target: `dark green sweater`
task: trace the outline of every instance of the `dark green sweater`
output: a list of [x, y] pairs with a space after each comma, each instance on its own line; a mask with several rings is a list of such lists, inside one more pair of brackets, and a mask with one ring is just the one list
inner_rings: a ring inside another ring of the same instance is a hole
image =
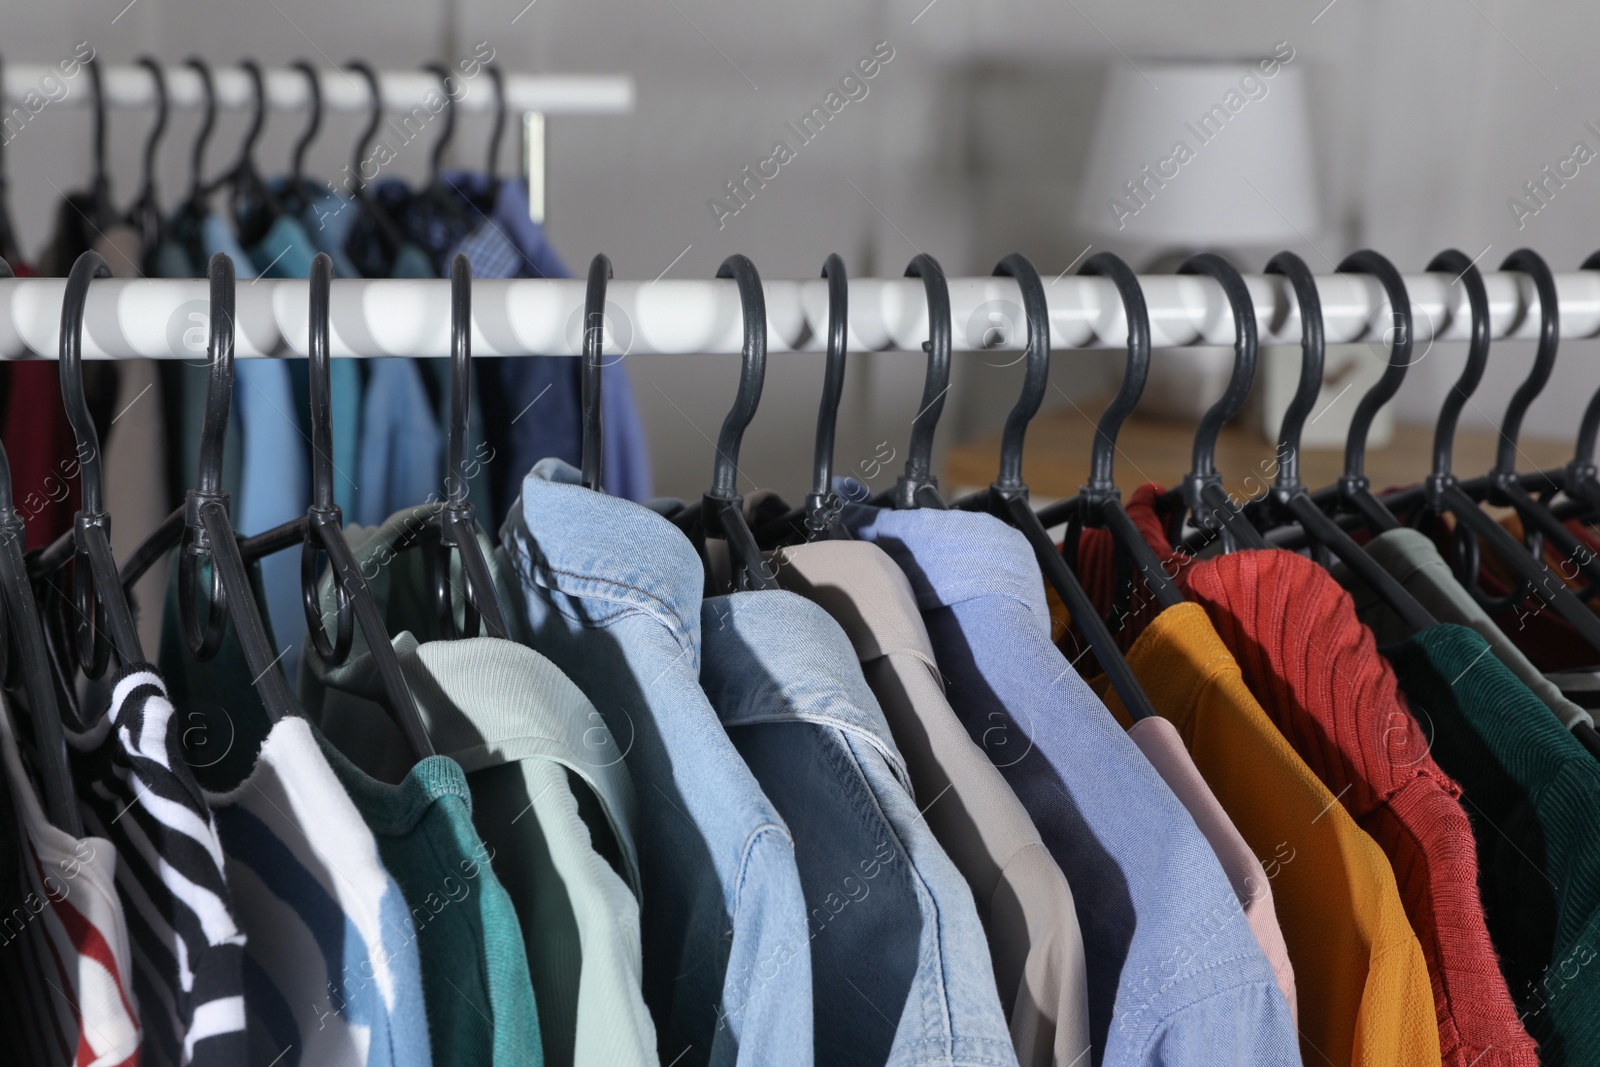
[[1461, 625], [1441, 624], [1385, 650], [1414, 713], [1433, 739], [1432, 756], [1464, 789], [1463, 804], [1471, 820], [1479, 851], [1480, 887], [1489, 931], [1526, 1029], [1539, 1042], [1543, 1064], [1600, 1064], [1600, 762], [1589, 755], [1550, 710], [1495, 657], [1480, 634]]

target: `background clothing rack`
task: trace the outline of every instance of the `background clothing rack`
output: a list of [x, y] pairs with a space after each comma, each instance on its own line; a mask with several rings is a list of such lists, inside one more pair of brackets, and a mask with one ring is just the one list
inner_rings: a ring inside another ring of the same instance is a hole
[[[614, 280], [608, 288], [606, 354], [737, 353], [742, 340], [740, 305], [735, 281], [663, 279], [651, 282]], [[204, 280], [102, 280], [90, 286], [83, 345], [85, 358], [203, 359], [208, 290]], [[334, 356], [448, 356], [451, 285], [447, 280], [336, 280], [332, 284]], [[586, 284], [582, 279], [478, 280], [473, 283], [474, 355], [579, 355]], [[1155, 346], [1232, 345], [1234, 326], [1218, 283], [1201, 276], [1141, 276]], [[922, 280], [861, 278], [850, 281], [850, 347], [852, 351], [917, 350], [927, 335], [927, 314]], [[240, 358], [306, 354], [308, 304], [305, 280], [262, 280], [238, 286], [236, 347]], [[1007, 277], [949, 278], [954, 350], [1022, 349], [1026, 332], [1018, 286]], [[1125, 319], [1116, 289], [1103, 278], [1063, 275], [1046, 285], [1055, 348], [1118, 347], [1125, 343]], [[64, 279], [0, 279], [0, 358], [56, 358]], [[1381, 287], [1371, 276], [1328, 275], [1317, 278], [1328, 343], [1391, 341], [1394, 321]], [[826, 281], [766, 280], [769, 351], [821, 350], [827, 321]], [[1444, 274], [1406, 275], [1413, 314], [1416, 361], [1433, 340], [1465, 340], [1468, 327], [1464, 291]], [[1493, 338], [1535, 339], [1539, 325], [1536, 293], [1527, 275], [1486, 271]], [[1261, 339], [1264, 344], [1299, 344], [1301, 324], [1293, 295], [1279, 276], [1248, 275]], [[1562, 338], [1600, 337], [1600, 270], [1556, 274]]]
[[[546, 75], [506, 74], [503, 81], [506, 112], [521, 116], [523, 143], [521, 165], [528, 182], [530, 218], [542, 222], [545, 214], [545, 117], [552, 115], [617, 115], [631, 113], [635, 104], [633, 79], [623, 75]], [[104, 101], [109, 108], [154, 108], [157, 94], [148, 71], [139, 65], [101, 65]], [[380, 72], [377, 77], [384, 110], [404, 115], [440, 89], [437, 76], [420, 70]], [[317, 68], [323, 108], [336, 111], [362, 111], [372, 106], [366, 80], [338, 68]], [[294, 112], [308, 108], [312, 99], [304, 72], [291, 68], [263, 69], [264, 96], [270, 109]], [[62, 84], [56, 68], [47, 64], [7, 64], [4, 68], [0, 94], [8, 111], [31, 94], [38, 99], [42, 85]], [[252, 81], [244, 68], [220, 65], [211, 68], [216, 104], [219, 109], [244, 110], [254, 105]], [[491, 113], [496, 106], [496, 96], [479, 63], [471, 65], [471, 75], [456, 67], [451, 76], [466, 87], [454, 100], [455, 107], [470, 113]], [[163, 65], [169, 107], [197, 109], [205, 102], [201, 76], [188, 65]], [[76, 86], [51, 105], [91, 106], [94, 98], [85, 86]]]

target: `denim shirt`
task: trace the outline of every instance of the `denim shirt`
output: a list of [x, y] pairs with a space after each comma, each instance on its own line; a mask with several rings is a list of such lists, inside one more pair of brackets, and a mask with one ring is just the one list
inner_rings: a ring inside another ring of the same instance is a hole
[[811, 1065], [812, 1061], [812, 977], [806, 909], [792, 835], [723, 728], [699, 684], [703, 569], [690, 541], [661, 516], [635, 503], [582, 488], [576, 468], [547, 459], [532, 469], [501, 533], [502, 546], [523, 583], [531, 644], [583, 690], [623, 750], [639, 800], [638, 846], [640, 867], [645, 1000], [655, 1018], [661, 1062], [679, 1064]]
[[1301, 1057], [1288, 1006], [1215, 855], [1189, 814], [1052, 641], [1040, 570], [1023, 535], [991, 516], [958, 511], [888, 510], [851, 505], [843, 517], [852, 534], [880, 545], [905, 571], [915, 591], [956, 714], [1007, 777], [1070, 882], [1085, 944], [1091, 1036], [1096, 1062], [1106, 1065], [1300, 1064]]
[[902, 1067], [1016, 1063], [981, 922], [970, 890], [919, 812], [905, 763], [847, 637], [825, 610], [792, 592], [739, 592], [706, 600], [701, 614], [704, 652], [700, 681], [736, 747], [792, 830], [809, 916], [816, 1060], [822, 1064]]

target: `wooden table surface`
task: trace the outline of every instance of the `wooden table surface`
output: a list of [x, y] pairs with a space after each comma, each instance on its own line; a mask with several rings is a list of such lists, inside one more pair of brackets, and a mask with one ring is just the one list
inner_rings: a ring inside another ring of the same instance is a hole
[[[1097, 400], [1038, 415], [1029, 427], [1024, 450], [1023, 475], [1033, 495], [1046, 499], [1073, 496], [1086, 481], [1095, 423], [1105, 403]], [[1147, 480], [1172, 488], [1190, 468], [1195, 422], [1133, 416], [1125, 424], [1119, 435], [1113, 476], [1125, 494]], [[1217, 441], [1216, 462], [1228, 490], [1242, 497], [1257, 496], [1276, 474], [1275, 445], [1238, 423], [1225, 428]], [[1368, 448], [1365, 467], [1375, 490], [1414, 484], [1427, 474], [1431, 464], [1433, 427], [1397, 424], [1392, 441], [1382, 449]], [[998, 472], [999, 434], [954, 446], [946, 456], [940, 481], [949, 491], [990, 485]], [[1456, 436], [1452, 467], [1463, 478], [1487, 473], [1493, 462], [1497, 435], [1486, 429], [1461, 429]], [[1523, 437], [1519, 442], [1519, 471], [1561, 467], [1572, 458], [1573, 442]], [[1343, 471], [1343, 448], [1301, 451], [1301, 478], [1313, 490], [1332, 485]]]

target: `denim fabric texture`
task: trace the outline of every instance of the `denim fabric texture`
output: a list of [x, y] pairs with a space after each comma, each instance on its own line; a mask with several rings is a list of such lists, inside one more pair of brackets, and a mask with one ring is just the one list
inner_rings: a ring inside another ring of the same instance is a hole
[[1188, 813], [1050, 638], [1050, 622], [1040, 572], [1024, 536], [991, 516], [960, 511], [888, 510], [852, 505], [843, 512], [847, 530], [882, 547], [908, 575], [929, 631], [953, 710], [1011, 783], [1070, 882], [1085, 944], [1094, 1061], [1104, 1065], [1300, 1064], [1298, 1039], [1283, 994], [1215, 855]]
[[643, 506], [581, 488], [577, 469], [546, 459], [530, 472], [501, 534], [502, 545], [524, 588], [531, 644], [572, 680], [592, 702], [623, 751], [638, 794], [645, 1000], [654, 1017], [662, 1063], [732, 1065], [812, 1064], [812, 974], [805, 900], [790, 831], [725, 732], [700, 685], [703, 568], [689, 540], [667, 521]]
[[701, 618], [703, 639], [702, 686], [735, 745], [791, 829], [809, 913], [816, 1060], [823, 1064], [902, 1067], [1017, 1064], [981, 924], [969, 887], [937, 841], [912, 796], [909, 773], [845, 633], [823, 608], [789, 591], [737, 592], [705, 600]]

